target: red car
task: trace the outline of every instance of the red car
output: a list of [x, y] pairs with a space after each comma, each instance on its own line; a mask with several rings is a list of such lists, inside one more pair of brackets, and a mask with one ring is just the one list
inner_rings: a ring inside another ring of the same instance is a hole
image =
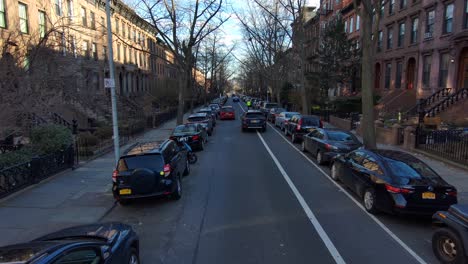
[[234, 120], [235, 118], [235, 112], [232, 106], [225, 106], [221, 108], [220, 114], [220, 118], [221, 120], [225, 120], [229, 119], [230, 120]]

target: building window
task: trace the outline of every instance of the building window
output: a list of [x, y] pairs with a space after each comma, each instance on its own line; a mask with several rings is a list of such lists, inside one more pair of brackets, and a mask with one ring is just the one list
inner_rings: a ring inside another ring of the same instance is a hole
[[121, 53], [120, 49], [121, 51], [121, 46], [119, 42], [117, 45], [117, 61], [121, 61], [121, 56], [120, 51]]
[[131, 39], [131, 29], [129, 24], [128, 27], [128, 35], [127, 37], [130, 41]]
[[94, 12], [90, 11], [90, 25], [91, 29], [96, 29], [95, 14]]
[[98, 60], [97, 48], [97, 44], [96, 43], [92, 43], [92, 56], [94, 60]]
[[440, 57], [439, 79], [439, 87], [444, 88], [448, 87], [447, 86], [448, 73], [449, 63], [449, 54], [447, 53], [443, 53]]
[[468, 0], [465, 0], [465, 4], [464, 19], [464, 27], [465, 29], [468, 28]]
[[361, 16], [357, 15], [356, 20], [356, 31], [359, 31], [360, 29], [360, 17]]
[[28, 34], [29, 32], [28, 18], [27, 9], [27, 5], [22, 3], [19, 3], [19, 12], [20, 28], [20, 32], [23, 33]]
[[45, 37], [46, 33], [46, 13], [43, 11], [39, 10], [38, 12], [39, 22], [39, 36], [41, 39]]
[[126, 46], [124, 46], [123, 51], [123, 55], [124, 63], [127, 63], [127, 50]]
[[405, 33], [405, 23], [400, 23], [399, 26], [398, 44], [398, 47], [402, 47], [404, 45]]
[[356, 41], [356, 49], [359, 50], [360, 48], [360, 41], [358, 38]]
[[62, 55], [65, 56], [66, 56], [67, 49], [66, 45], [66, 41], [64, 33], [60, 32], [57, 32], [57, 39], [61, 40], [60, 41], [60, 42], [59, 46], [62, 51]]
[[349, 21], [345, 20], [344, 25], [344, 32], [347, 33], [348, 31], [348, 22]]
[[89, 45], [88, 41], [83, 41], [82, 46], [82, 54], [85, 58], [89, 59], [90, 54], [89, 53]]
[[417, 18], [413, 18], [412, 21], [411, 38], [411, 44], [413, 44], [417, 42], [418, 38], [418, 29], [419, 19]]
[[377, 50], [377, 51], [381, 51], [382, 49], [383, 36], [383, 32], [381, 31], [379, 31], [378, 34]]
[[73, 5], [73, 1], [71, 0], [67, 0], [67, 4], [68, 12], [67, 14], [70, 20], [73, 20], [74, 12]]
[[83, 7], [81, 7], [81, 11], [82, 25], [86, 27], [87, 25], [87, 20], [86, 9]]
[[400, 87], [401, 89], [402, 77], [402, 62], [397, 62], [396, 71], [395, 87], [399, 89]]
[[390, 0], [389, 3], [389, 14], [392, 15], [394, 14], [394, 10], [395, 0]]
[[452, 3], [445, 6], [444, 26], [444, 33], [452, 33], [453, 27], [453, 18], [454, 4]]
[[400, 9], [405, 9], [407, 6], [407, 0], [400, 0]]
[[62, 0], [55, 0], [55, 4], [54, 2], [55, 7], [55, 11], [58, 16], [62, 16]]
[[6, 10], [4, 0], [0, 0], [0, 28], [5, 28], [7, 27], [6, 18]]
[[431, 62], [431, 56], [424, 56], [423, 59], [423, 74], [422, 79], [424, 88], [429, 88], [430, 86], [430, 80]]
[[426, 28], [425, 34], [425, 38], [432, 38], [434, 30], [435, 14], [435, 10], [430, 10], [432, 11], [428, 11], [426, 15], [427, 15]]
[[387, 49], [392, 49], [393, 47], [393, 29], [394, 28], [390, 27], [388, 28], [387, 29]]
[[381, 4], [380, 17], [383, 18], [384, 16], [385, 5], [385, 1], [383, 0], [381, 2]]
[[354, 30], [354, 17], [351, 17], [350, 20], [349, 30], [351, 34]]
[[101, 19], [101, 28], [104, 33], [106, 29], [106, 22], [104, 17], [99, 18]]
[[386, 65], [385, 72], [385, 88], [388, 89], [389, 89], [391, 80], [391, 71], [392, 67], [391, 63], [387, 63]]
[[72, 36], [71, 47], [73, 54], [74, 57], [77, 58], [77, 52], [76, 37], [74, 36]]
[[107, 58], [107, 47], [105, 46], [103, 46], [103, 59], [106, 60]]

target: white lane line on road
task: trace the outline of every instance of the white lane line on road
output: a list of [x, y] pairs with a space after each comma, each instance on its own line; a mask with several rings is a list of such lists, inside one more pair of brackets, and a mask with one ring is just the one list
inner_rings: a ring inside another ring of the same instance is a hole
[[346, 263], [328, 236], [312, 211], [286, 172], [263, 138], [257, 130], [257, 134], [260, 139], [281, 173], [283, 177], [293, 192], [308, 218], [314, 227], [316, 231], [324, 243], [331, 255], [334, 259], [336, 263]]
[[[346, 263], [334, 245], [318, 220], [292, 181], [282, 166], [265, 141], [259, 132], [257, 130], [257, 134], [267, 151], [275, 163], [280, 172], [294, 194], [303, 209], [309, 220], [312, 224], [333, 258], [336, 263], [342, 264]], [[245, 113], [245, 111], [240, 103], [238, 104]]]
[[416, 253], [404, 242], [384, 224], [377, 218], [373, 215], [367, 212], [360, 202], [355, 199], [349, 192], [336, 182], [321, 168], [316, 164], [306, 155], [301, 151], [285, 137], [275, 128], [271, 124], [267, 124], [278, 134], [300, 154], [305, 158], [329, 180], [345, 194], [362, 210], [373, 220], [391, 237], [403, 248], [418, 262], [422, 264], [428, 263], [425, 261]]

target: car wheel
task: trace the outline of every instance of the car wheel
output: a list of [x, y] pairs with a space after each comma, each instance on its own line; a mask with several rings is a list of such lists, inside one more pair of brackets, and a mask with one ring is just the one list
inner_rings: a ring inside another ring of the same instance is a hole
[[205, 140], [202, 140], [199, 148], [200, 150], [204, 150], [204, 148]]
[[376, 207], [376, 196], [375, 191], [373, 188], [369, 188], [365, 190], [363, 198], [364, 208], [365, 206], [366, 211], [372, 214], [374, 214], [378, 213], [378, 211]]
[[209, 131], [208, 134], [208, 136], [212, 136], [212, 131]]
[[131, 200], [127, 199], [123, 199], [125, 200], [118, 200], [118, 203], [122, 206], [129, 206], [131, 204]]
[[432, 245], [433, 251], [438, 260], [442, 263], [452, 263], [457, 264], [466, 263], [467, 259], [464, 251], [463, 244], [458, 235], [452, 230], [448, 228], [441, 228], [436, 230], [432, 238]]
[[287, 128], [284, 128], [284, 135], [287, 136], [288, 136], [288, 133]]
[[137, 250], [135, 248], [131, 248], [130, 258], [129, 259], [128, 264], [138, 264], [140, 263], [139, 258], [139, 256]]
[[321, 151], [318, 151], [316, 157], [317, 163], [320, 165], [324, 164], [323, 157], [323, 155]]
[[305, 141], [304, 140], [301, 144], [301, 151], [303, 152], [307, 152], [305, 145]]
[[186, 161], [186, 165], [184, 170], [183, 175], [186, 176], [190, 174], [190, 167], [188, 159]]
[[181, 198], [182, 194], [182, 187], [181, 178], [179, 174], [176, 179], [176, 188], [172, 195], [172, 199], [177, 200], [179, 200]]
[[339, 181], [339, 168], [337, 164], [335, 163], [333, 163], [331, 169], [331, 178], [335, 181]]
[[262, 129], [261, 131], [264, 132], [266, 132], [266, 124]]
[[296, 138], [296, 134], [294, 133], [292, 133], [291, 138], [292, 143], [296, 143], [297, 139]]

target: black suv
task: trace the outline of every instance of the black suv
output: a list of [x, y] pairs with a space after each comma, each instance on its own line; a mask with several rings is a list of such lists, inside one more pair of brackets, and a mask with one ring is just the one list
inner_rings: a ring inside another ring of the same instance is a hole
[[261, 129], [263, 133], [264, 132], [266, 131], [266, 119], [264, 115], [261, 111], [255, 110], [249, 110], [243, 114], [241, 118], [242, 126], [242, 131], [244, 132], [248, 129]]
[[323, 124], [319, 117], [314, 115], [294, 115], [285, 126], [285, 135], [291, 135], [292, 142], [297, 142], [302, 140], [303, 136], [313, 130], [313, 128], [318, 128], [316, 127], [322, 128]]
[[187, 175], [191, 172], [187, 158], [187, 150], [179, 148], [174, 140], [166, 140], [164, 141], [148, 142], [135, 144], [127, 154], [121, 157], [112, 176], [113, 184], [113, 193], [114, 197], [120, 204], [125, 205], [130, 199], [157, 196], [170, 196], [176, 200], [180, 199], [182, 194], [182, 175]]

